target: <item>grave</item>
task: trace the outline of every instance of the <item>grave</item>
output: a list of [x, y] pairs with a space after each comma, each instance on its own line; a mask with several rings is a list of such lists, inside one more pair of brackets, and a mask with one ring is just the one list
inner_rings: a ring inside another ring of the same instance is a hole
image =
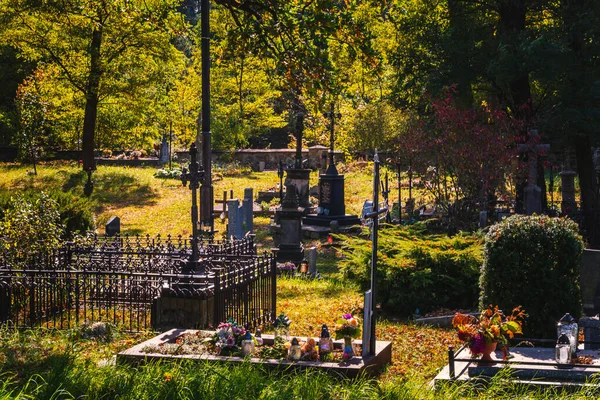
[[286, 194], [280, 206], [275, 213], [276, 247], [272, 249], [276, 254], [276, 261], [281, 262], [291, 261], [297, 263], [301, 262], [304, 258], [304, 248], [301, 242], [302, 231], [301, 230], [301, 220], [303, 213], [303, 208], [299, 206], [295, 188], [291, 183], [286, 186]]
[[528, 164], [528, 169], [527, 184], [523, 191], [523, 210], [526, 215], [541, 214], [542, 210], [541, 188], [537, 185], [538, 173], [538, 158], [549, 151], [550, 147], [548, 144], [539, 144], [540, 136], [536, 130], [529, 131], [529, 138], [527, 144], [518, 144], [518, 150], [519, 152], [526, 155]]
[[253, 216], [254, 212], [253, 193], [252, 187], [244, 190], [244, 198], [241, 205], [238, 199], [231, 199], [227, 201], [227, 215], [228, 219], [227, 234], [229, 238], [240, 239], [253, 231]]
[[577, 210], [577, 206], [575, 198], [575, 177], [577, 174], [575, 171], [567, 170], [559, 173], [561, 180], [561, 192], [562, 196], [561, 207], [561, 215], [566, 216], [572, 215]]
[[336, 227], [342, 227], [354, 225], [360, 225], [360, 220], [357, 215], [346, 214], [345, 210], [344, 187], [344, 175], [338, 173], [335, 165], [334, 152], [334, 143], [335, 139], [334, 132], [335, 122], [336, 118], [340, 118], [340, 114], [335, 112], [333, 103], [332, 102], [330, 112], [324, 114], [330, 121], [329, 127], [330, 133], [329, 166], [325, 174], [321, 174], [319, 178], [319, 205], [316, 210], [316, 214], [308, 214], [303, 220], [303, 225], [307, 230], [309, 226], [315, 226], [329, 228], [331, 229], [332, 225]]
[[[173, 343], [178, 336], [187, 333], [196, 333], [196, 330], [173, 329], [117, 354], [117, 364], [136, 364], [154, 361], [159, 361], [163, 362], [169, 360], [177, 361], [182, 360], [195, 360], [207, 362], [223, 362], [235, 364], [240, 364], [244, 362], [260, 365], [270, 368], [293, 369], [309, 369], [326, 371], [336, 375], [351, 378], [365, 375], [370, 376], [375, 375], [391, 362], [391, 342], [377, 341], [375, 355], [356, 356], [348, 362], [293, 361], [285, 359], [263, 359], [252, 357], [247, 358], [206, 354], [170, 355], [155, 353], [148, 353], [141, 351], [146, 347], [160, 346], [165, 343]], [[274, 340], [273, 335], [262, 335], [264, 345], [272, 345]], [[343, 340], [336, 340], [333, 348], [340, 349], [343, 345]]]
[[288, 168], [286, 171], [286, 178], [284, 184], [287, 189], [290, 184], [296, 188], [299, 204], [299, 206], [303, 208], [303, 212], [307, 212], [310, 210], [311, 206], [309, 199], [309, 183], [311, 170], [303, 168], [302, 147], [302, 142], [304, 117], [302, 113], [299, 113], [296, 118], [296, 151], [294, 168]]
[[105, 227], [105, 234], [107, 237], [111, 237], [120, 234], [120, 218], [116, 216], [112, 216], [106, 224]]
[[467, 348], [463, 346], [455, 353], [451, 346], [448, 351], [449, 363], [438, 374], [432, 382], [434, 387], [446, 382], [475, 382], [488, 381], [493, 377], [502, 372], [504, 377], [514, 383], [524, 384], [533, 386], [556, 387], [580, 386], [588, 383], [592, 377], [600, 372], [600, 362], [597, 351], [589, 350], [580, 348], [577, 353], [581, 360], [590, 360], [588, 364], [575, 363], [570, 365], [570, 368], [559, 367], [555, 360], [555, 347], [509, 347], [512, 358], [507, 361], [502, 360], [501, 350], [492, 354], [493, 361], [489, 363], [479, 363], [477, 358], [471, 358]]

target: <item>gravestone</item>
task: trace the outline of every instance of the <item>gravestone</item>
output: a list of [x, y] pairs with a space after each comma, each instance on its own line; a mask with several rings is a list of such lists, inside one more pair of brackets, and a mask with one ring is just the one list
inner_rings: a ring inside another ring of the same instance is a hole
[[309, 275], [314, 276], [316, 275], [317, 271], [317, 267], [316, 262], [317, 254], [316, 247], [312, 246], [309, 250], [308, 259], [309, 267], [308, 271]]
[[239, 239], [243, 238], [244, 234], [243, 227], [244, 216], [239, 203], [239, 199], [231, 199], [227, 201], [228, 219], [228, 228], [227, 233], [229, 238]]
[[297, 114], [296, 127], [296, 153], [294, 167], [286, 169], [285, 187], [287, 188], [290, 184], [294, 186], [298, 196], [299, 206], [307, 210], [309, 209], [311, 205], [309, 199], [309, 183], [311, 170], [303, 168], [302, 149], [303, 123], [304, 117], [302, 113]]
[[343, 174], [339, 174], [335, 166], [334, 131], [335, 121], [342, 116], [338, 113], [334, 113], [334, 105], [332, 102], [330, 112], [323, 115], [330, 120], [329, 126], [330, 134], [329, 165], [325, 174], [319, 175], [319, 203], [316, 214], [309, 214], [304, 218], [303, 223], [306, 226], [314, 226], [329, 227], [331, 232], [337, 233], [341, 227], [361, 224], [357, 215], [345, 214], [344, 182], [345, 178]]
[[299, 207], [298, 198], [294, 185], [288, 184], [286, 187], [286, 194], [281, 204], [275, 212], [275, 220], [280, 226], [280, 232], [279, 247], [272, 250], [276, 253], [276, 258], [277, 262], [283, 262], [290, 261], [296, 263], [301, 262], [304, 258], [304, 249], [301, 242], [302, 232], [301, 227], [301, 223], [303, 212], [303, 208]]
[[[598, 316], [590, 317], [585, 316], [580, 318], [578, 322], [579, 327], [583, 328], [584, 334], [584, 349], [600, 349], [600, 320]], [[589, 343], [591, 342], [597, 342], [595, 343]]]
[[243, 209], [244, 217], [244, 235], [249, 232], [253, 231], [253, 188], [246, 188], [244, 191]]
[[166, 137], [163, 137], [160, 148], [159, 161], [161, 165], [164, 165], [169, 163], [169, 145], [167, 141]]
[[488, 212], [486, 211], [480, 211], [479, 216], [479, 228], [482, 229], [486, 227], [487, 227], [488, 216]]
[[562, 196], [561, 207], [561, 215], [572, 215], [576, 211], [577, 207], [575, 199], [575, 177], [577, 174], [576, 172], [569, 170], [560, 172], [559, 175], [561, 178], [561, 192]]
[[112, 216], [106, 224], [105, 227], [105, 235], [109, 237], [111, 237], [120, 234], [120, 218], [116, 216]]
[[537, 185], [538, 167], [538, 158], [549, 151], [550, 147], [548, 144], [538, 144], [540, 138], [538, 132], [535, 130], [530, 131], [529, 139], [527, 143], [518, 145], [518, 151], [526, 155], [528, 162], [528, 171], [527, 184], [523, 192], [524, 193], [523, 200], [524, 212], [526, 215], [539, 214], [542, 212], [542, 201], [541, 197], [542, 189]]

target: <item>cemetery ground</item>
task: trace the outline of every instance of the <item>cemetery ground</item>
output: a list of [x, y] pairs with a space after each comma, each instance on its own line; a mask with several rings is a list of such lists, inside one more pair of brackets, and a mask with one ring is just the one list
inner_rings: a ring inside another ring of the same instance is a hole
[[[393, 341], [393, 363], [375, 380], [345, 380], [315, 372], [267, 371], [260, 367], [245, 364], [236, 367], [195, 362], [154, 363], [133, 367], [113, 364], [115, 354], [154, 335], [150, 332], [132, 334], [115, 330], [109, 335], [91, 339], [77, 331], [48, 331], [40, 329], [23, 332], [0, 331], [0, 399], [25, 398], [220, 398], [260, 398], [264, 399], [321, 398], [349, 399], [354, 398], [493, 398], [507, 397], [555, 398], [559, 393], [537, 389], [533, 391], [498, 380], [485, 387], [464, 385], [446, 387], [437, 392], [429, 390], [429, 382], [446, 362], [448, 345], [457, 345], [456, 332], [447, 329], [419, 326], [407, 319], [398, 319], [385, 314], [377, 327], [377, 339]], [[167, 234], [189, 236], [189, 189], [182, 187], [180, 181], [154, 178], [155, 168], [100, 167], [94, 177], [95, 189], [91, 199], [99, 232], [111, 215], [119, 215], [123, 233], [146, 235]], [[322, 323], [332, 324], [339, 315], [362, 308], [362, 294], [359, 288], [340, 278], [337, 268], [341, 248], [314, 241], [319, 248], [318, 268], [324, 279], [279, 278], [277, 285], [277, 311], [286, 313], [292, 321], [291, 334], [301, 336], [316, 335]], [[28, 175], [26, 166], [0, 165], [0, 192], [5, 196], [28, 189], [51, 191], [73, 191], [73, 196], [79, 196], [85, 177], [77, 164], [40, 165], [37, 176]], [[234, 189], [236, 196], [241, 197], [244, 188], [252, 187], [255, 192], [274, 186], [277, 181], [276, 172], [254, 172], [236, 170], [216, 172], [225, 178], [215, 182], [215, 198], [225, 190]], [[372, 177], [366, 168], [353, 170], [346, 170], [347, 212], [359, 213], [363, 202], [371, 197]], [[266, 250], [271, 246], [268, 230], [269, 217], [259, 217], [255, 221], [258, 244]], [[585, 398], [593, 394], [582, 390], [565, 396]], [[216, 229], [222, 233], [226, 226], [217, 218]], [[317, 177], [313, 174], [310, 182], [316, 185]]]

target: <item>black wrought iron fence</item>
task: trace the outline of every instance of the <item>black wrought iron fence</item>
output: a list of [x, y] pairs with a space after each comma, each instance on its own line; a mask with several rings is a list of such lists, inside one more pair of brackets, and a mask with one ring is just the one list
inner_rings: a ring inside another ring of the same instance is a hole
[[58, 249], [40, 254], [17, 257], [9, 252], [0, 252], [0, 322], [16, 328], [43, 326], [60, 329], [73, 328], [84, 322], [110, 322], [127, 330], [136, 331], [152, 328], [153, 303], [165, 292], [177, 295], [177, 290], [187, 290], [186, 295], [201, 298], [214, 297], [214, 310], [209, 310], [213, 315], [208, 320], [219, 322], [232, 317], [240, 323], [259, 324], [272, 319], [275, 313], [275, 289], [276, 269], [273, 257], [257, 256], [252, 238], [231, 242], [206, 241], [202, 243], [204, 270], [190, 274], [181, 274], [181, 268], [191, 252], [189, 240], [175, 239], [147, 238], [94, 238], [83, 243], [68, 243]]
[[276, 311], [276, 263], [274, 257], [262, 257], [258, 258], [237, 259], [232, 263], [223, 260], [221, 265], [213, 264], [212, 269], [214, 276], [214, 318], [215, 322], [225, 321], [230, 317], [237, 321], [249, 321], [254, 325], [263, 324], [274, 319]]

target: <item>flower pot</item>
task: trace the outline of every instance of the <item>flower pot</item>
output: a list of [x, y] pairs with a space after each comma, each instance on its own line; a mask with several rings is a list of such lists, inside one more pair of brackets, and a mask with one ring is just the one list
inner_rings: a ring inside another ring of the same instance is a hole
[[483, 351], [482, 355], [478, 363], [479, 364], [487, 365], [491, 365], [495, 364], [495, 360], [491, 357], [491, 354], [495, 351], [497, 346], [497, 342], [493, 342], [489, 343], [486, 342]]
[[354, 356], [354, 351], [352, 343], [352, 337], [348, 336], [344, 336], [344, 340], [343, 359], [344, 361], [348, 361], [352, 359]]

